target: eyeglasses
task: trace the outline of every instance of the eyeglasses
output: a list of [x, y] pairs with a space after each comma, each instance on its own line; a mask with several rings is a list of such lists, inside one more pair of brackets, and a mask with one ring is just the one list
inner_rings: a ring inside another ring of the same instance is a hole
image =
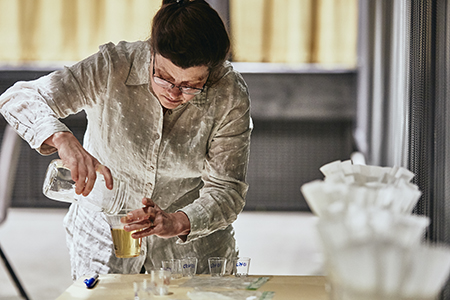
[[[157, 85], [165, 89], [171, 89], [175, 87], [176, 88], [180, 90], [183, 94], [192, 95], [197, 95], [201, 93], [204, 89], [206, 85], [206, 81], [202, 88], [197, 88], [186, 86], [178, 86], [162, 78], [155, 75], [155, 55], [153, 58], [153, 70], [152, 74], [153, 80]], [[207, 81], [209, 77], [209, 73], [208, 76]]]

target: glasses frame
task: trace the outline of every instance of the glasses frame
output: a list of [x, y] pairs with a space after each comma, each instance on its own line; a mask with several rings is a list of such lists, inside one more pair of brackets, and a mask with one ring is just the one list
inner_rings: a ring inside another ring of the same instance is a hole
[[[182, 93], [188, 95], [197, 95], [203, 92], [205, 88], [209, 78], [210, 73], [208, 73], [208, 76], [206, 81], [202, 88], [198, 88], [183, 86], [176, 85], [173, 83], [160, 77], [155, 75], [155, 55], [153, 56], [152, 69], [153, 67], [152, 75], [154, 83], [163, 88], [169, 90], [175, 88], [176, 88]], [[194, 90], [191, 92], [187, 92], [184, 89]]]

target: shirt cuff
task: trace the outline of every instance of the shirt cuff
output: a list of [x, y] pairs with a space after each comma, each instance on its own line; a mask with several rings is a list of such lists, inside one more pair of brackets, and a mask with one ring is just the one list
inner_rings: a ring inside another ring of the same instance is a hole
[[57, 152], [57, 148], [44, 144], [45, 140], [46, 140], [56, 132], [71, 132], [69, 128], [63, 123], [58, 120], [52, 119], [51, 122], [48, 122], [48, 119], [42, 121], [37, 124], [36, 131], [36, 136], [30, 140], [30, 146], [43, 155], [49, 155]]
[[179, 236], [177, 242], [178, 244], [183, 243], [187, 243], [199, 238], [207, 234], [207, 229], [209, 226], [208, 216], [208, 212], [201, 206], [193, 204], [190, 205], [178, 210], [186, 214], [190, 222], [191, 227], [190, 232], [187, 236], [182, 236], [187, 238], [184, 242]]

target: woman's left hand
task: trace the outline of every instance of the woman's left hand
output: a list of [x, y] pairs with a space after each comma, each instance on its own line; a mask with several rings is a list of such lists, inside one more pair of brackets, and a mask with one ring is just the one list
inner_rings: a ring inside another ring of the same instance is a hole
[[161, 209], [149, 198], [144, 198], [142, 201], [145, 207], [134, 210], [128, 213], [126, 220], [122, 220], [122, 222], [128, 224], [124, 226], [124, 231], [130, 231], [139, 230], [131, 235], [134, 238], [140, 238], [151, 235], [156, 235], [163, 238], [168, 238], [178, 236], [182, 238], [190, 233], [190, 222], [187, 216], [183, 212], [167, 213]]

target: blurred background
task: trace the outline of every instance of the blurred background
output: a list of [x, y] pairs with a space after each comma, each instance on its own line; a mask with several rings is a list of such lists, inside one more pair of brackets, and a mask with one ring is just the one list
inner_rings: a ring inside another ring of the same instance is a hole
[[[448, 243], [450, 239], [448, 198], [449, 149], [446, 143], [449, 125], [447, 104], [449, 75], [450, 39], [450, 5], [444, 0], [208, 0], [217, 9], [227, 26], [232, 40], [231, 60], [235, 68], [242, 73], [249, 87], [254, 125], [248, 179], [250, 186], [245, 209], [236, 222], [236, 234], [242, 255], [252, 257], [251, 274], [322, 275], [321, 252], [314, 226], [316, 220], [300, 192], [301, 184], [323, 177], [318, 168], [331, 161], [350, 159], [354, 152], [362, 153], [368, 164], [406, 167], [416, 174], [415, 181], [424, 193], [414, 213], [428, 215], [432, 220], [426, 239]], [[0, 93], [19, 80], [32, 80], [95, 53], [99, 45], [109, 42], [143, 40], [148, 38], [152, 17], [159, 7], [162, 0], [0, 0]], [[54, 299], [71, 284], [69, 261], [62, 224], [67, 205], [44, 198], [41, 191], [45, 171], [48, 164], [56, 155], [42, 157], [22, 141], [12, 201], [7, 220], [0, 227], [0, 243], [32, 299]], [[0, 299], [18, 299], [17, 293], [5, 269], [0, 267]], [[82, 141], [86, 120], [84, 114], [80, 113], [63, 120]], [[1, 118], [0, 136], [6, 124]]]
[[[208, 1], [219, 11], [228, 27], [232, 41], [232, 60], [237, 70], [241, 71], [249, 86], [255, 129], [252, 136], [251, 162], [249, 178], [251, 187], [246, 210], [308, 210], [299, 190], [299, 184], [322, 176], [317, 168], [332, 160], [349, 158], [354, 148], [352, 137], [352, 128], [356, 114], [356, 48], [358, 11], [357, 0], [324, 1], [301, 0], [285, 1], [237, 0], [229, 1]], [[161, 0], [40, 0], [25, 1], [16, 0], [0, 0], [0, 93], [19, 80], [30, 80], [82, 59], [96, 52], [100, 44], [125, 40], [131, 41], [148, 38], [149, 30], [152, 17], [159, 7]], [[13, 206], [53, 207], [58, 204], [46, 199], [40, 192], [41, 180], [49, 161], [57, 156], [42, 157], [24, 145], [14, 197]], [[64, 120], [81, 141], [87, 121], [82, 113]]]

